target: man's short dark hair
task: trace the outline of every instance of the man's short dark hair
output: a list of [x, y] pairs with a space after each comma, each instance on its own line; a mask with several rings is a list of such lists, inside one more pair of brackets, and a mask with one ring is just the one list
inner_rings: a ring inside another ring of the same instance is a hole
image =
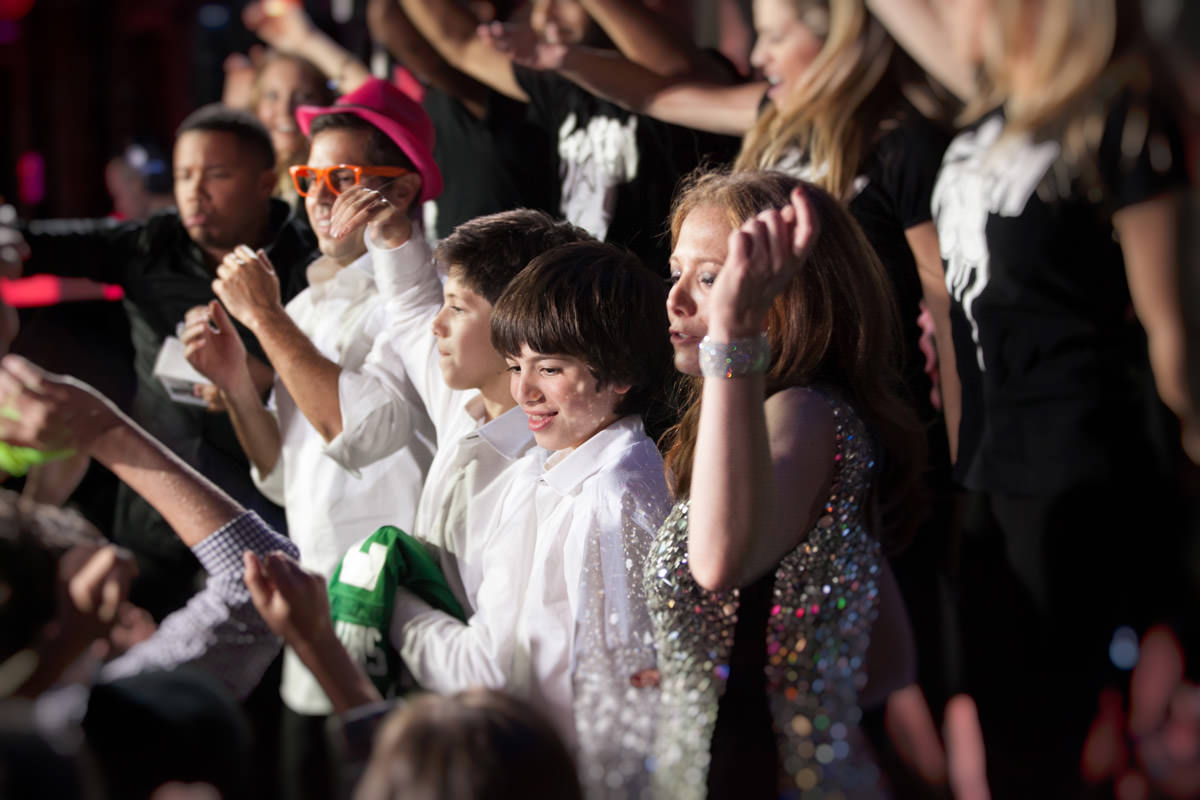
[[369, 133], [367, 140], [366, 163], [362, 166], [396, 166], [417, 172], [413, 163], [398, 145], [380, 129], [355, 114], [342, 112], [322, 114], [313, 118], [309, 134], [310, 140], [322, 131], [342, 129], [364, 130]]
[[494, 305], [510, 281], [538, 255], [565, 244], [594, 241], [593, 237], [584, 230], [568, 222], [556, 219], [542, 211], [530, 209], [516, 209], [479, 217], [462, 223], [448, 236], [439, 243], [436, 250], [437, 259], [460, 281]]
[[632, 252], [614, 245], [593, 241], [565, 245], [538, 256], [510, 282], [494, 306], [491, 322], [492, 344], [498, 352], [512, 358], [526, 345], [536, 353], [570, 355], [586, 363], [599, 386], [627, 384], [631, 387], [614, 410], [619, 414], [644, 413], [657, 395], [671, 369], [671, 350], [665, 305], [667, 288], [661, 278], [648, 270]]
[[232, 134], [245, 149], [254, 155], [264, 169], [274, 169], [276, 161], [276, 155], [268, 132], [264, 125], [250, 112], [233, 108], [218, 103], [214, 103], [200, 107], [187, 116], [176, 131], [176, 141], [183, 134], [191, 131], [208, 132], [220, 132]]

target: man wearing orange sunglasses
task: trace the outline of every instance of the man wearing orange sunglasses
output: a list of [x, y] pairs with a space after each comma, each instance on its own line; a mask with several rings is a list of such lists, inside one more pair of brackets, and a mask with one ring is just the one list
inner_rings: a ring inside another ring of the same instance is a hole
[[[382, 438], [371, 434], [372, 419], [357, 420], [347, 405], [344, 376], [361, 368], [385, 319], [371, 252], [404, 253], [424, 262], [429, 252], [416, 217], [422, 202], [441, 193], [441, 176], [432, 156], [433, 126], [419, 105], [391, 85], [373, 78], [329, 108], [302, 107], [296, 112], [301, 128], [312, 137], [308, 163], [290, 169], [323, 255], [308, 270], [310, 287], [284, 307], [271, 263], [263, 252], [240, 246], [219, 265], [213, 287], [220, 301], [189, 311], [184, 340], [190, 363], [218, 387], [253, 466], [253, 477], [263, 493], [285, 506], [291, 535], [304, 565], [328, 577], [347, 549], [384, 523], [410, 529], [436, 437], [419, 395], [407, 384], [402, 389], [408, 402], [392, 410], [406, 415], [411, 434], [407, 447], [374, 454], [374, 463], [352, 471], [341, 464], [365, 464], [361, 450]], [[281, 693], [288, 708], [284, 726], [285, 743], [322, 735], [320, 724], [331, 707], [313, 678], [290, 652], [286, 655]], [[230, 315], [256, 334], [276, 372], [272, 410], [253, 392]], [[441, 304], [441, 286], [435, 277], [408, 288], [432, 315]], [[313, 776], [308, 763], [295, 765], [296, 775]], [[402, 371], [396, 381], [408, 383]]]

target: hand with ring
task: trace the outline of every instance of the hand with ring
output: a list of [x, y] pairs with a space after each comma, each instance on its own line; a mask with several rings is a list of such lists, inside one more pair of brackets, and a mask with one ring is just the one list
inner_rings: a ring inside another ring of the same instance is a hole
[[272, 318], [285, 313], [281, 299], [280, 283], [272, 265], [264, 250], [255, 251], [245, 245], [240, 245], [225, 256], [217, 271], [217, 276], [212, 285], [213, 291], [231, 316], [252, 330], [269, 323]]
[[[396, 193], [387, 191], [394, 183], [390, 181], [381, 187], [371, 188], [360, 183], [339, 194], [331, 207], [330, 234], [336, 238], [347, 237], [366, 225], [368, 235], [375, 244], [390, 249], [404, 244], [410, 238], [412, 224], [405, 208], [398, 204], [390, 195]], [[411, 201], [411, 195], [405, 195], [406, 204]]]

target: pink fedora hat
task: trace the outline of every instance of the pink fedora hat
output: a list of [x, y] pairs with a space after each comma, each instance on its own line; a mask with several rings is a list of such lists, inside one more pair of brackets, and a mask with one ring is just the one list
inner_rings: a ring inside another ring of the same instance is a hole
[[308, 135], [314, 118], [325, 114], [348, 113], [360, 117], [385, 133], [409, 157], [422, 179], [421, 202], [440, 196], [443, 185], [442, 177], [432, 155], [435, 138], [432, 122], [420, 105], [394, 86], [380, 79], [371, 78], [356, 90], [340, 97], [332, 107], [300, 106], [296, 111], [296, 118], [304, 134]]

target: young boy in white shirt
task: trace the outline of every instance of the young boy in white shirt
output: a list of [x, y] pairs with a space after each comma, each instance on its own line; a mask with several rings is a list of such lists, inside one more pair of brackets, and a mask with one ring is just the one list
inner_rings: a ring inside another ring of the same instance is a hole
[[[388, 399], [400, 377], [415, 389], [433, 421], [439, 444], [418, 504], [412, 535], [432, 556], [457, 604], [471, 614], [482, 579], [482, 536], [496, 500], [503, 494], [503, 472], [533, 446], [533, 435], [511, 395], [506, 360], [493, 348], [490, 336], [492, 306], [508, 284], [536, 255], [564, 244], [592, 240], [585, 231], [540, 211], [519, 209], [476, 218], [461, 225], [437, 246], [436, 261], [424, 250], [408, 247], [393, 251], [372, 248], [377, 267], [397, 286], [415, 286], [436, 279], [436, 263], [446, 269], [443, 306], [434, 314], [416, 293], [398, 291], [387, 301], [388, 324], [360, 373], [342, 376], [355, 390], [344, 391], [343, 413], [348, 419], [387, 414], [388, 404], [402, 401], [402, 394]], [[366, 665], [383, 693], [396, 690], [401, 671], [386, 643], [395, 585], [413, 565], [399, 562], [421, 560], [410, 538], [395, 529], [378, 529], [347, 551], [330, 588], [338, 634], [357, 662]], [[398, 435], [403, 427], [399, 424], [387, 435]]]
[[[662, 459], [643, 429], [640, 416], [671, 369], [663, 282], [626, 251], [605, 243], [568, 244], [539, 256], [509, 284], [491, 312], [492, 343], [507, 356], [512, 391], [538, 444], [504, 475], [504, 490], [483, 533], [482, 580], [467, 623], [434, 608], [404, 588], [397, 589], [389, 636], [418, 684], [443, 694], [478, 685], [507, 689], [533, 700], [578, 750], [581, 778], [589, 796], [636, 797], [645, 782], [645, 761], [651, 746], [655, 688], [634, 688], [633, 676], [656, 665], [641, 571], [648, 548], [671, 504]], [[299, 635], [309, 640], [296, 645], [341, 711], [378, 697], [370, 681], [339, 646], [324, 615], [306, 614], [303, 632], [288, 612], [299, 600], [273, 607], [270, 598], [306, 587], [310, 596], [322, 593], [284, 558], [271, 558], [266, 573], [279, 579], [258, 591], [260, 612], [290, 643]]]
[[654, 690], [632, 688], [631, 677], [655, 664], [642, 585], [642, 564], [655, 532], [669, 510], [670, 496], [659, 451], [643, 430], [641, 416], [670, 369], [663, 283], [626, 251], [597, 242], [563, 246], [536, 259], [510, 283], [492, 311], [492, 342], [508, 359], [512, 391], [539, 446], [518, 463], [492, 518], [475, 614], [465, 625], [401, 590], [393, 614], [392, 639], [419, 685], [443, 693], [480, 683], [506, 687], [543, 708], [565, 738], [579, 747], [582, 780], [591, 797], [611, 792], [624, 796], [639, 785], [652, 732], [646, 708]]

